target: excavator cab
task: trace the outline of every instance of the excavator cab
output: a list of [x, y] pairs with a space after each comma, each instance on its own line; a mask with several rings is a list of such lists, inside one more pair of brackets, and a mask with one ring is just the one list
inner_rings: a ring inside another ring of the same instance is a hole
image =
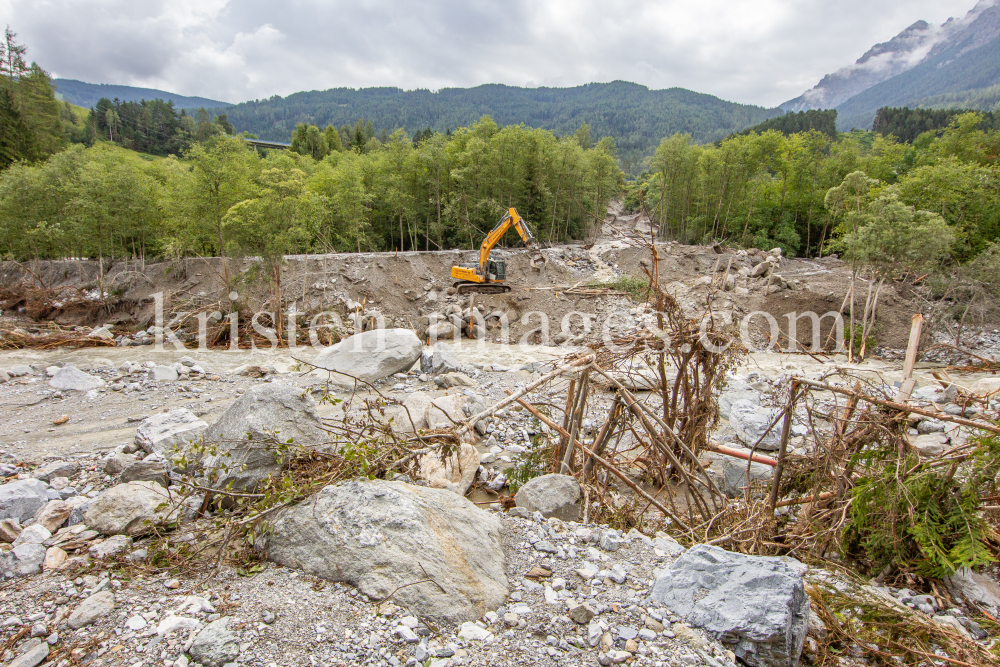
[[492, 282], [503, 282], [506, 277], [506, 262], [503, 260], [496, 260], [490, 259], [487, 263], [487, 278]]
[[503, 283], [506, 279], [506, 261], [491, 258], [490, 253], [510, 228], [514, 228], [526, 245], [534, 245], [535, 238], [525, 222], [514, 208], [509, 208], [508, 211], [496, 226], [486, 237], [480, 246], [479, 264], [461, 265], [452, 268], [452, 277], [458, 281], [453, 284], [459, 294], [475, 292], [482, 293], [501, 293], [510, 291], [510, 287]]

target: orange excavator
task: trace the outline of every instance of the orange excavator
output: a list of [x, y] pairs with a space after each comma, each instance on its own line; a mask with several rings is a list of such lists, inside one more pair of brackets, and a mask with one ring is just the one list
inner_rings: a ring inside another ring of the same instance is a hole
[[465, 264], [453, 267], [450, 275], [458, 281], [453, 284], [459, 294], [476, 293], [491, 294], [509, 292], [511, 288], [504, 283], [506, 276], [506, 263], [502, 260], [489, 258], [491, 251], [507, 232], [513, 227], [526, 245], [534, 245], [536, 240], [530, 229], [514, 208], [509, 208], [505, 215], [483, 241], [480, 248], [478, 264]]

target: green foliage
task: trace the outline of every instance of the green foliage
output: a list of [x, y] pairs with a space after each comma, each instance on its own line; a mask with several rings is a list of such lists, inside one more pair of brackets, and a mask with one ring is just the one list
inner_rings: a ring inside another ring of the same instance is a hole
[[[1000, 130], [984, 130], [979, 114], [958, 114], [940, 134], [925, 134], [912, 145], [901, 144], [893, 137], [864, 131], [838, 135], [836, 139], [816, 130], [788, 135], [775, 130], [733, 136], [715, 145], [698, 145], [690, 135], [676, 134], [663, 139], [649, 163], [649, 171], [626, 185], [625, 207], [628, 212], [646, 208], [659, 228], [660, 237], [690, 243], [721, 241], [768, 250], [779, 245], [787, 255], [823, 255], [844, 249], [831, 244], [835, 231], [842, 239], [873, 218], [869, 206], [891, 185], [895, 204], [883, 199], [879, 216], [884, 222], [893, 216], [902, 224], [918, 223], [919, 233], [908, 234], [909, 243], [924, 234], [934, 234], [932, 262], [912, 245], [896, 257], [909, 265], [934, 263], [949, 257], [965, 262], [1000, 238], [1000, 170], [995, 162], [1000, 151]], [[896, 238], [886, 224], [868, 228], [865, 234]], [[948, 240], [947, 254], [940, 250]]]
[[[517, 126], [502, 128], [486, 117], [470, 128], [458, 128], [451, 136], [435, 134], [415, 145], [402, 130], [378, 138], [370, 124], [358, 122], [351, 132], [302, 126], [302, 153], [291, 151], [256, 152], [241, 139], [214, 132], [180, 156], [149, 161], [112, 143], [99, 141], [92, 147], [75, 146], [37, 165], [16, 165], [0, 174], [0, 255], [21, 258], [66, 257], [126, 257], [247, 254], [269, 259], [283, 252], [435, 249], [442, 247], [476, 247], [508, 206], [518, 207], [539, 237], [553, 242], [587, 236], [622, 189], [613, 142], [606, 138], [584, 150], [579, 137], [558, 138], [546, 131]], [[349, 139], [349, 150], [336, 150], [337, 140]], [[205, 112], [203, 122], [217, 128], [220, 120], [208, 121]]]
[[[846, 257], [876, 270], [880, 275], [889, 276], [900, 270], [929, 270], [947, 258], [955, 239], [955, 233], [939, 215], [908, 206], [900, 200], [900, 191], [896, 185], [883, 190], [872, 200], [856, 211], [849, 211], [844, 224], [838, 229], [844, 234], [839, 247], [843, 248]], [[830, 194], [838, 193], [839, 187], [828, 192], [828, 201], [834, 199]]]
[[[884, 136], [894, 136], [898, 140], [905, 143], [912, 143], [920, 135], [927, 132], [939, 133], [950, 125], [955, 117], [968, 112], [968, 110], [954, 108], [950, 109], [935, 109], [919, 108], [911, 109], [907, 107], [898, 108], [882, 107], [876, 114], [873, 131]], [[1000, 118], [992, 112], [981, 114], [980, 128], [992, 130], [997, 129]]]
[[605, 288], [617, 291], [625, 292], [633, 301], [638, 303], [646, 301], [649, 294], [649, 279], [625, 275], [623, 275], [610, 282], [595, 282], [588, 285], [589, 287], [600, 288]]
[[213, 119], [204, 108], [198, 109], [193, 116], [187, 114], [186, 110], [176, 111], [172, 103], [159, 100], [124, 101], [101, 98], [91, 110], [87, 123], [94, 129], [86, 143], [92, 143], [94, 139], [106, 140], [137, 151], [157, 155], [179, 154], [188, 149], [194, 141], [204, 142], [215, 136], [234, 134], [234, 129], [224, 113]]
[[776, 130], [786, 135], [809, 132], [815, 130], [835, 139], [837, 133], [836, 126], [837, 110], [831, 109], [829, 110], [815, 110], [801, 111], [797, 113], [789, 112], [785, 115], [772, 118], [740, 132], [740, 134], [761, 133], [771, 130]]
[[534, 447], [519, 455], [513, 466], [506, 471], [509, 492], [512, 497], [525, 484], [531, 479], [548, 473], [555, 444], [550, 442], [542, 436], [537, 435], [532, 438]]
[[1000, 465], [1000, 438], [994, 436], [978, 440], [967, 463], [932, 466], [921, 462], [913, 450], [900, 458], [894, 446], [866, 451], [858, 455], [856, 463], [870, 471], [858, 479], [843, 536], [844, 544], [849, 553], [864, 561], [872, 572], [878, 572], [888, 566], [901, 569], [912, 569], [924, 575], [938, 578], [954, 573], [958, 568], [980, 566], [992, 560], [986, 541], [991, 530], [980, 513], [981, 499], [995, 493]]
[[[632, 83], [617, 81], [569, 88], [521, 88], [495, 84], [466, 89], [421, 90], [405, 91], [397, 88], [337, 89], [296, 93], [284, 98], [277, 96], [226, 107], [229, 118], [239, 131], [248, 130], [264, 139], [285, 142], [299, 124], [344, 128], [360, 117], [387, 131], [400, 127], [412, 135], [417, 144], [430, 138], [428, 130], [444, 133], [455, 128], [471, 126], [486, 112], [502, 126], [524, 124], [528, 127], [546, 129], [560, 136], [572, 136], [584, 122], [589, 124], [592, 137], [613, 136], [624, 170], [629, 173], [639, 173], [643, 159], [652, 153], [661, 138], [679, 131], [689, 133], [699, 141], [712, 142], [779, 114], [780, 110], [732, 103], [683, 89], [653, 90]], [[355, 138], [343, 142], [345, 148], [361, 146]], [[372, 130], [365, 141], [377, 133]]]
[[61, 117], [62, 105], [55, 99], [48, 74], [33, 62], [29, 67], [24, 58], [27, 49], [16, 42], [16, 34], [7, 26], [3, 41], [0, 45], [0, 170], [19, 160], [36, 162], [60, 150], [66, 144]]

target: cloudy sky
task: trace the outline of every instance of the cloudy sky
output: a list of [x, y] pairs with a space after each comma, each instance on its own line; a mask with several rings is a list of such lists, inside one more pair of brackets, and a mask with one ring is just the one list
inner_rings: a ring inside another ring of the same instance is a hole
[[854, 61], [876, 42], [885, 41], [918, 19], [937, 24], [952, 16], [964, 16], [976, 0], [676, 0], [195, 0], [0, 0], [0, 21], [9, 24], [29, 48], [29, 56], [55, 76], [92, 82], [142, 86], [233, 102], [332, 87], [397, 86], [408, 89], [501, 83], [524, 86], [565, 86], [622, 79], [657, 88], [679, 86], [740, 102], [773, 106], [799, 95], [826, 74]]

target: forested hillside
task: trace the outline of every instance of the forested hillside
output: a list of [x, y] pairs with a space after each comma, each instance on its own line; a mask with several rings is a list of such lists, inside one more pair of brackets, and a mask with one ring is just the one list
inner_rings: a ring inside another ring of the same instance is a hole
[[931, 109], [957, 109], [974, 110], [987, 112], [996, 110], [1000, 110], [1000, 84], [988, 87], [926, 97], [917, 101], [916, 106]]
[[776, 130], [786, 135], [817, 130], [835, 139], [837, 132], [836, 126], [837, 110], [813, 110], [794, 112], [789, 112], [782, 116], [775, 117], [740, 132], [741, 136], [753, 133], [761, 133], [771, 130]]
[[8, 27], [0, 44], [0, 170], [18, 160], [38, 160], [57, 151], [67, 143], [66, 125], [73, 125], [72, 111], [57, 101], [52, 92], [47, 73], [34, 63], [28, 65], [25, 58], [26, 48], [16, 42], [16, 35]]
[[0, 257], [23, 259], [42, 257], [131, 257], [250, 254], [273, 259], [285, 253], [475, 247], [508, 206], [516, 206], [541, 239], [553, 241], [584, 237], [603, 219], [609, 202], [621, 193], [623, 183], [610, 138], [591, 145], [587, 135], [557, 138], [550, 131], [512, 126], [501, 128], [486, 117], [469, 128], [457, 128], [450, 137], [438, 133], [414, 143], [401, 129], [383, 141], [371, 136], [356, 150], [332, 150], [319, 159], [292, 151], [273, 151], [261, 156], [240, 138], [217, 134], [195, 145], [181, 156], [149, 161], [111, 143], [101, 141], [89, 148], [77, 144], [39, 164], [14, 164], [0, 175]]
[[[690, 243], [717, 240], [763, 248], [781, 246], [788, 255], [819, 255], [842, 250], [854, 223], [877, 221], [894, 234], [925, 234], [925, 241], [943, 242], [952, 261], [968, 261], [1000, 240], [1000, 166], [997, 161], [1000, 131], [980, 129], [984, 117], [975, 112], [956, 116], [939, 136], [930, 135], [915, 145], [900, 144], [895, 138], [862, 131], [839, 135], [836, 140], [816, 130], [787, 137], [776, 130], [733, 137], [716, 146], [697, 145], [687, 134], [665, 138], [656, 151], [651, 171], [629, 186], [627, 204], [634, 209], [644, 206], [660, 224], [661, 236]], [[879, 251], [897, 255], [900, 262], [908, 262], [906, 244], [898, 238]], [[942, 218], [932, 233], [916, 224], [930, 215]], [[845, 203], [846, 191], [852, 192], [853, 204]]]
[[[956, 117], [970, 111], [956, 109], [890, 108], [886, 107], [878, 111], [874, 122], [873, 131], [884, 136], [892, 135], [901, 142], [911, 143], [923, 134], [929, 132], [938, 132], [948, 127]], [[1000, 117], [992, 112], [980, 113], [982, 119], [978, 127], [979, 130], [993, 130], [1000, 129]]]
[[161, 90], [108, 84], [93, 84], [71, 79], [57, 79], [52, 80], [58, 97], [75, 105], [87, 108], [94, 106], [103, 98], [125, 102], [140, 102], [144, 100], [161, 100], [172, 103], [175, 109], [219, 108], [229, 106], [229, 103], [198, 97], [188, 97]]
[[521, 88], [502, 85], [486, 85], [468, 89], [444, 89], [436, 93], [425, 90], [404, 91], [398, 88], [338, 89], [297, 93], [284, 98], [278, 97], [234, 105], [224, 110], [237, 131], [248, 131], [264, 139], [287, 142], [298, 123], [341, 126], [354, 124], [357, 119], [369, 120], [377, 130], [405, 129], [410, 135], [427, 128], [440, 132], [475, 123], [485, 113], [502, 126], [520, 124], [549, 130], [559, 136], [570, 135], [585, 121], [596, 136], [612, 136], [617, 144], [619, 157], [626, 172], [636, 173], [644, 157], [652, 154], [661, 138], [677, 132], [690, 133], [697, 142], [712, 142], [784, 112], [777, 110], [733, 103], [683, 89], [653, 90], [637, 84], [617, 81], [605, 84], [591, 84], [570, 88]]

